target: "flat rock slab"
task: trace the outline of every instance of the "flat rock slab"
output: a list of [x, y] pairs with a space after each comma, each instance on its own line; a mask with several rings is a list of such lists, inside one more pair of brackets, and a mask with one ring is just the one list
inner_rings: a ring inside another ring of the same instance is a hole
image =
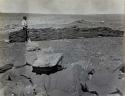
[[62, 53], [54, 53], [50, 54], [42, 54], [37, 58], [39, 59], [35, 60], [34, 64], [33, 65], [33, 66], [44, 67], [51, 67], [57, 65], [61, 60], [63, 56]]
[[33, 52], [26, 52], [26, 59], [27, 63], [31, 64], [32, 66], [39, 67], [49, 67], [57, 65], [59, 62], [60, 64], [60, 62], [62, 59], [63, 58], [63, 54], [61, 53], [51, 53], [37, 52], [31, 51]]

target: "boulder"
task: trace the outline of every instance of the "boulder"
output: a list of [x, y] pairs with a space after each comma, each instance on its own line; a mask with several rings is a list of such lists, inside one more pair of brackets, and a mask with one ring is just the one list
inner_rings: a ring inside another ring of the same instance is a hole
[[118, 81], [119, 83], [118, 78], [118, 77], [116, 73], [113, 73], [105, 69], [100, 69], [102, 70], [96, 70], [95, 74], [93, 75], [92, 79], [86, 82], [87, 85], [89, 90], [92, 91], [96, 91], [100, 96], [104, 95], [104, 96], [111, 92], [114, 88], [118, 87]]
[[[62, 71], [60, 71], [56, 73], [49, 76], [48, 75], [46, 79], [45, 78], [45, 83], [47, 91], [51, 93], [51, 92], [56, 95], [57, 94], [52, 92], [60, 92], [58, 93], [62, 92], [66, 92], [66, 93], [70, 94], [69, 96], [72, 94], [73, 94], [73, 93], [77, 95], [75, 96], [79, 96], [81, 89], [80, 83], [80, 79], [79, 77], [81, 73], [81, 67], [79, 65], [75, 65], [77, 66], [74, 66], [70, 68], [66, 69]], [[59, 95], [61, 96], [65, 96], [65, 93], [64, 94], [64, 95]], [[58, 91], [53, 91], [56, 90], [57, 90], [58, 88]], [[47, 78], [49, 80], [46, 80]]]
[[35, 75], [35, 74], [31, 77], [34, 84], [36, 84], [37, 88], [38, 86], [45, 89], [46, 89], [47, 94], [50, 94], [50, 96], [79, 96], [79, 95], [81, 92], [80, 80], [79, 76], [81, 75], [81, 67], [78, 65], [74, 65], [76, 66], [71, 66], [71, 67], [61, 71], [59, 71], [53, 74], [49, 75]]

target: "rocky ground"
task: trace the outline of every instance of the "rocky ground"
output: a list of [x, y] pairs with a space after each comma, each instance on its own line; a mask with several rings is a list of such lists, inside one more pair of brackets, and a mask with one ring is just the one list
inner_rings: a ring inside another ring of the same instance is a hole
[[[26, 45], [23, 43], [12, 43], [8, 44], [4, 43], [1, 43], [1, 48], [0, 50], [1, 56], [0, 60], [2, 65], [0, 66], [4, 66], [6, 64], [15, 64], [12, 66], [8, 65], [6, 68], [10, 69], [8, 71], [4, 70], [3, 71], [3, 67], [0, 67], [0, 74], [1, 80], [0, 78], [1, 83], [0, 84], [1, 90], [0, 92], [1, 96], [5, 96], [3, 94], [6, 96], [60, 96], [124, 96], [124, 89], [123, 85], [125, 81], [124, 80], [124, 66], [122, 58], [123, 57], [122, 50], [122, 37], [102, 37], [100, 38], [93, 38], [71, 39], [52, 40], [48, 41], [40, 41], [36, 42], [42, 50], [43, 51], [49, 50], [55, 53], [63, 53], [64, 58], [63, 59], [62, 67], [64, 67], [64, 69], [55, 73], [48, 75], [44, 75], [46, 74], [39, 75], [33, 72], [32, 71], [32, 66], [26, 65], [26, 61], [25, 54], [27, 53], [26, 49]], [[3, 58], [4, 55], [7, 58]], [[8, 58], [8, 60], [5, 59]], [[33, 54], [32, 57], [34, 56]], [[23, 66], [21, 67], [18, 66]]]
[[[87, 38], [104, 37], [119, 37], [123, 36], [124, 30], [123, 32], [124, 28], [125, 27], [121, 26], [123, 22], [117, 22], [120, 20], [116, 21], [118, 20], [112, 21], [113, 20], [109, 21], [111, 20], [104, 22], [106, 21], [94, 21], [82, 19], [81, 20], [77, 20], [67, 24], [63, 24], [58, 26], [59, 27], [54, 27], [40, 28], [42, 27], [34, 28], [30, 27], [28, 30], [29, 34], [29, 38], [30, 36], [31, 40], [36, 41], [50, 40], [67, 39], [77, 39], [81, 37]], [[8, 35], [10, 42], [21, 42], [25, 41], [25, 32], [22, 31], [24, 30], [16, 30], [18, 31], [14, 31], [10, 32], [9, 37]]]
[[[79, 26], [73, 25], [73, 26], [61, 28], [56, 28], [58, 29], [53, 28], [49, 28], [35, 29], [28, 29], [30, 39], [34, 41], [52, 40], [65, 39], [77, 39], [81, 37], [88, 38], [103, 37], [119, 37], [123, 36], [123, 33], [125, 32], [118, 30], [113, 30], [112, 28], [106, 27], [102, 27], [86, 28], [80, 28]], [[25, 40], [25, 32], [22, 31], [24, 30], [21, 30], [17, 31], [10, 33], [9, 38], [10, 42], [24, 42]]]

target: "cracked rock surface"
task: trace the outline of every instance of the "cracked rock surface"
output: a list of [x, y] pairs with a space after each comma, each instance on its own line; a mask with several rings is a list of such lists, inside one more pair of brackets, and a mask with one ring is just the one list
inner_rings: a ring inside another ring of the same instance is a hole
[[[0, 50], [1, 54], [5, 55], [9, 59], [6, 61], [4, 57], [1, 62], [2, 62], [3, 66], [1, 67], [2, 69], [5, 64], [13, 63], [13, 67], [11, 68], [7, 66], [5, 71], [0, 73], [0, 91], [1, 89], [0, 94], [3, 94], [3, 96], [123, 96], [124, 92], [123, 83], [125, 82], [124, 77], [124, 65], [122, 59], [122, 54], [121, 50], [122, 46], [122, 39], [121, 37], [116, 37], [109, 38], [111, 37], [106, 38], [76, 39], [72, 40], [68, 39], [69, 40], [59, 40], [47, 41], [37, 42], [39, 46], [41, 49], [45, 49], [51, 47], [51, 49], [55, 49], [52, 51], [58, 53], [63, 53], [63, 57], [64, 55], [62, 66], [65, 68], [50, 75], [44, 74], [39, 75], [31, 71], [34, 69], [30, 63], [34, 62], [32, 60], [36, 60], [34, 56], [34, 53], [30, 52], [29, 51], [29, 55], [32, 55], [30, 59], [29, 60], [28, 64], [26, 64], [26, 59], [24, 53], [26, 53], [25, 46], [23, 43], [18, 43], [6, 45], [2, 44], [6, 47], [1, 49]], [[9, 50], [9, 54], [4, 52], [5, 50]]]

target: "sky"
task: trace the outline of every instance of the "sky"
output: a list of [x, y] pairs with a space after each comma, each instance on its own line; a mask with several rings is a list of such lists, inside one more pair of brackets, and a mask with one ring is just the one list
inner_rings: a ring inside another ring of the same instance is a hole
[[50, 14], [124, 14], [124, 0], [0, 0], [0, 12], [11, 13], [33, 13]]

